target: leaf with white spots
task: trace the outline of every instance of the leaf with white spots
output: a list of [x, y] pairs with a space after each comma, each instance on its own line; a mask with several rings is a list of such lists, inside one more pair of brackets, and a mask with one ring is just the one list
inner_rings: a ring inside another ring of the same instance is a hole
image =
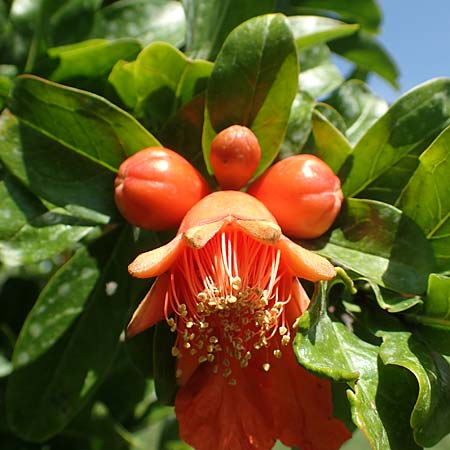
[[67, 330], [78, 316], [82, 313], [91, 292], [99, 276], [101, 269], [94, 258], [84, 246], [74, 254], [71, 259], [58, 270], [41, 292], [37, 301], [28, 316], [20, 334], [16, 347], [14, 366], [18, 368], [33, 361], [52, 347], [55, 343]]
[[[124, 229], [113, 231], [94, 243], [88, 250], [80, 251], [69, 265], [62, 268], [44, 290], [27, 320], [23, 331], [19, 337], [13, 356], [13, 370], [8, 382], [6, 398], [8, 421], [14, 433], [26, 440], [43, 442], [63, 429], [89, 400], [106, 375], [115, 357], [128, 316], [130, 301], [136, 303], [148, 281], [133, 280], [128, 274], [126, 261], [130, 261], [137, 253], [154, 244], [154, 233], [145, 234], [152, 242], [134, 239], [131, 226]], [[116, 283], [114, 292], [105, 290], [110, 282]]]

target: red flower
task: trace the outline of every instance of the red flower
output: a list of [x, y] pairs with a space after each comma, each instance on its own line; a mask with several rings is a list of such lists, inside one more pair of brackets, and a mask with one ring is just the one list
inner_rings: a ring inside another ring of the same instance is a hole
[[164, 318], [178, 337], [172, 351], [177, 358], [177, 375], [180, 387], [176, 397], [175, 408], [182, 438], [198, 450], [234, 450], [271, 449], [278, 438], [287, 446], [297, 446], [305, 450], [337, 450], [350, 435], [342, 423], [332, 417], [332, 403], [329, 383], [312, 375], [296, 363], [291, 344], [295, 321], [308, 306], [310, 300], [296, 277], [314, 281], [330, 279], [335, 276], [334, 267], [325, 259], [297, 245], [283, 235], [275, 219], [261, 202], [247, 194], [235, 191], [223, 191], [211, 194], [199, 201], [186, 215], [175, 238], [165, 246], [139, 255], [129, 268], [131, 275], [142, 278], [158, 276], [153, 286], [136, 311], [128, 327], [128, 335], [135, 335]]

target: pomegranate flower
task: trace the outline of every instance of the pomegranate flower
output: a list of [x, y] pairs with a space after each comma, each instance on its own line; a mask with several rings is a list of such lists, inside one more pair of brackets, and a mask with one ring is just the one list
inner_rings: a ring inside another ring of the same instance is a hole
[[177, 359], [177, 379], [180, 386], [175, 401], [175, 409], [180, 427], [180, 436], [197, 450], [234, 450], [271, 449], [278, 438], [286, 445], [300, 447], [304, 450], [337, 450], [350, 434], [341, 422], [332, 417], [332, 402], [329, 382], [316, 377], [297, 365], [291, 344], [295, 321], [307, 307], [310, 300], [296, 277], [314, 281], [332, 279], [335, 275], [334, 267], [325, 259], [301, 247], [283, 236], [275, 219], [261, 202], [248, 194], [236, 191], [222, 191], [210, 194], [198, 202], [186, 215], [175, 238], [163, 247], [139, 255], [129, 267], [130, 274], [140, 278], [159, 276], [134, 314], [128, 328], [128, 336], [134, 335], [164, 319], [177, 336], [172, 353]]

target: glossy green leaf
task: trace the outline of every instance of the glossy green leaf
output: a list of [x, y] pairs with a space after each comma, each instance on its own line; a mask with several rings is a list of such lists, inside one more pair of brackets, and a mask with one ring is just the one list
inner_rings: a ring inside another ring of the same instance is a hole
[[32, 362], [40, 357], [54, 345], [82, 312], [93, 288], [102, 270], [94, 257], [90, 255], [88, 249], [82, 246], [54, 275], [49, 282], [41, 292], [21, 331], [19, 339], [16, 345], [16, 353], [14, 363], [15, 370]]
[[73, 248], [75, 244], [85, 237], [90, 233], [94, 231], [94, 227], [85, 224], [80, 220], [73, 217], [65, 210], [61, 208], [56, 208], [45, 212], [38, 216], [31, 218], [27, 218], [27, 222], [17, 229], [14, 234], [5, 241], [0, 241], [0, 262], [8, 266], [13, 266], [26, 265], [41, 261], [52, 257], [68, 249]]
[[129, 61], [135, 59], [141, 48], [140, 44], [136, 41], [131, 39], [120, 39], [112, 42], [102, 39], [96, 39], [60, 47], [56, 47], [49, 49], [48, 53], [51, 58], [57, 61], [57, 67], [51, 73], [48, 78], [53, 81], [60, 82], [82, 77], [91, 78], [99, 78], [106, 77], [118, 60], [124, 60]]
[[[326, 299], [326, 283], [321, 283], [310, 307], [299, 319], [298, 332], [294, 342], [294, 351], [301, 365], [316, 374], [340, 381], [346, 381], [350, 388], [346, 391], [350, 403], [353, 421], [364, 433], [375, 450], [420, 450], [414, 443], [408, 421], [410, 408], [411, 390], [408, 379], [398, 377], [398, 373], [394, 375], [378, 365], [378, 347], [360, 339], [343, 324], [328, 317]], [[395, 407], [393, 415], [393, 406], [399, 403], [403, 405], [401, 412]]]
[[328, 13], [331, 11], [338, 14], [343, 19], [356, 22], [371, 32], [377, 32], [381, 22], [382, 16], [380, 8], [376, 0], [363, 0], [342, 2], [341, 0], [291, 0], [297, 11], [319, 11], [324, 13]]
[[132, 117], [103, 98], [80, 90], [66, 87], [32, 76], [22, 76], [17, 79], [13, 93], [11, 108], [14, 113], [27, 124], [73, 150], [114, 171], [126, 157], [144, 148], [151, 146], [160, 146], [159, 142]]
[[409, 332], [380, 333], [384, 340], [380, 350], [380, 356], [384, 363], [404, 367], [413, 373], [417, 380], [419, 387], [418, 397], [411, 416], [411, 425], [414, 431], [414, 439], [421, 445], [429, 447], [435, 444], [443, 437], [450, 432], [450, 411], [448, 407], [450, 400], [450, 366], [442, 357], [434, 352], [430, 352], [426, 347]]
[[379, 306], [383, 309], [391, 313], [396, 313], [405, 311], [414, 307], [415, 306], [424, 304], [422, 298], [418, 296], [406, 295], [402, 295], [398, 293], [393, 292], [386, 289], [382, 288], [371, 280], [362, 278], [362, 280], [368, 284], [373, 292], [376, 300]]
[[340, 265], [364, 276], [385, 287], [398, 292], [413, 294], [420, 294], [426, 290], [428, 277], [434, 269], [434, 259], [431, 247], [422, 232], [417, 225], [393, 206], [369, 200], [348, 199], [344, 205], [337, 223], [337, 227], [322, 238], [303, 243], [314, 248]]
[[441, 134], [419, 158], [419, 165], [400, 196], [398, 204], [401, 209], [421, 227], [434, 250], [439, 270], [450, 270], [450, 187], [448, 181], [450, 170], [450, 127], [448, 127]]
[[177, 46], [182, 44], [184, 40], [185, 28], [185, 18], [182, 6], [178, 1], [166, 0], [121, 0], [112, 3], [98, 11], [96, 15], [93, 30], [90, 36], [100, 38], [115, 39], [129, 37], [136, 39], [144, 46], [154, 41], [164, 41]]
[[53, 140], [25, 125], [20, 125], [16, 117], [4, 111], [0, 118], [0, 134], [4, 137], [0, 142], [0, 158], [11, 173], [16, 177], [33, 192], [43, 199], [57, 206], [63, 207], [75, 217], [88, 220], [92, 223], [104, 224], [119, 218], [114, 202], [114, 173], [72, 151]]
[[315, 144], [315, 153], [332, 168], [335, 173], [338, 173], [348, 155], [351, 153], [352, 149], [349, 143], [343, 134], [328, 120], [319, 112], [315, 110], [312, 117], [312, 128]]
[[109, 74], [108, 81], [114, 88], [120, 99], [127, 108], [131, 110], [135, 108], [137, 101], [137, 95], [135, 83], [135, 69], [136, 65], [135, 62], [127, 62], [121, 60], [116, 63]]
[[227, 36], [233, 29], [243, 22], [250, 18], [272, 12], [274, 3], [274, 0], [247, 0], [243, 2], [239, 0], [182, 0], [187, 20], [186, 41], [186, 51], [190, 57], [205, 59], [214, 60]]
[[310, 134], [311, 130], [311, 118], [314, 105], [314, 100], [310, 95], [300, 90], [295, 97], [292, 104], [284, 140], [281, 146], [279, 156], [285, 158], [300, 153]]
[[[96, 388], [105, 376], [118, 348], [120, 335], [123, 331], [128, 316], [129, 300], [135, 301], [135, 297], [141, 290], [127, 272], [127, 266], [123, 261], [130, 261], [138, 250], [134, 244], [131, 230], [127, 227], [120, 235], [114, 234], [107, 236], [98, 249], [103, 270], [81, 315], [68, 332], [52, 347], [39, 358], [25, 365], [24, 360], [28, 355], [28, 348], [21, 344], [16, 347], [13, 360], [14, 368], [7, 387], [7, 407], [9, 424], [16, 434], [28, 440], [42, 441], [62, 430], [75, 415], [87, 402]], [[80, 282], [72, 279], [71, 284]]]
[[[328, 315], [326, 301], [327, 283], [319, 283], [315, 296], [310, 308], [304, 312], [298, 321], [297, 333], [294, 343], [294, 350], [298, 360], [302, 366], [320, 376], [324, 376], [340, 382], [352, 382], [359, 378], [359, 372], [352, 363], [349, 354], [356, 356], [359, 347], [355, 347], [353, 343], [346, 341], [348, 331], [343, 324], [332, 320]], [[359, 356], [364, 357], [364, 353]]]
[[446, 355], [450, 355], [450, 278], [439, 274], [430, 274], [426, 298], [424, 300], [423, 307], [409, 312], [404, 317], [415, 326], [420, 332], [421, 336], [425, 338], [435, 350]]
[[348, 59], [357, 65], [377, 74], [390, 83], [394, 88], [398, 89], [398, 82], [399, 72], [392, 58], [379, 42], [370, 34], [363, 31], [361, 31], [353, 35], [336, 40], [329, 43], [331, 50], [336, 53]]
[[9, 174], [3, 173], [1, 177], [0, 186], [0, 240], [6, 241], [10, 238], [31, 219], [39, 216], [45, 213], [46, 209], [42, 203], [30, 192], [26, 189], [15, 179]]
[[360, 196], [394, 202], [409, 179], [417, 166], [417, 157], [429, 144], [431, 140], [450, 124], [450, 79], [435, 79], [423, 84], [406, 94], [393, 104], [389, 109], [363, 136], [358, 142], [345, 164], [341, 173], [344, 179], [343, 190], [346, 197]]
[[205, 61], [192, 61], [185, 57], [180, 51], [166, 43], [157, 42], [149, 45], [138, 56], [135, 63], [134, 76], [137, 98], [136, 111], [137, 117], [142, 117], [151, 129], [158, 130], [181, 106], [206, 89], [206, 84], [213, 67], [212, 63]]
[[253, 130], [260, 143], [262, 155], [256, 174], [261, 173], [274, 159], [282, 142], [288, 123], [291, 105], [297, 92], [298, 76], [297, 55], [292, 35], [284, 16], [278, 14], [258, 17], [244, 23], [231, 32], [218, 55], [208, 86], [203, 141], [203, 151], [208, 169], [212, 172], [209, 161], [210, 144], [216, 133], [233, 124], [245, 125]]
[[347, 129], [345, 135], [351, 144], [355, 144], [364, 134], [382, 115], [386, 113], [388, 106], [387, 102], [374, 95], [366, 84], [358, 80], [349, 80], [341, 85], [326, 102], [332, 106], [338, 111], [345, 120], [347, 125]]
[[305, 16], [292, 16], [288, 18], [288, 22], [292, 30], [297, 47], [301, 49], [329, 41], [334, 39], [352, 34], [359, 29], [359, 24], [348, 24], [344, 22], [325, 17], [303, 15]]
[[431, 274], [429, 280], [426, 298], [422, 314], [430, 318], [436, 319], [435, 325], [444, 327], [450, 329], [450, 278], [439, 274]]
[[318, 102], [315, 106], [315, 110], [319, 112], [323, 116], [339, 131], [340, 131], [344, 136], [347, 128], [345, 121], [338, 111], [327, 103], [322, 102]]
[[337, 88], [344, 80], [338, 69], [331, 60], [329, 48], [324, 44], [305, 49], [300, 52], [300, 70], [299, 83], [300, 89], [306, 92], [314, 98], [321, 97]]

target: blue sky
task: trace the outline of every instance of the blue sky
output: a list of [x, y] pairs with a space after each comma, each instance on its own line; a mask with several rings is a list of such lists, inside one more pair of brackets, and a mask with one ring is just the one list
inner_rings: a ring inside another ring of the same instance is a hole
[[391, 102], [413, 87], [432, 78], [442, 76], [450, 77], [450, 0], [378, 0], [384, 15], [380, 40], [395, 60], [401, 72], [399, 82], [401, 90], [395, 91], [385, 82], [377, 77], [372, 77], [369, 83], [374, 92]]

